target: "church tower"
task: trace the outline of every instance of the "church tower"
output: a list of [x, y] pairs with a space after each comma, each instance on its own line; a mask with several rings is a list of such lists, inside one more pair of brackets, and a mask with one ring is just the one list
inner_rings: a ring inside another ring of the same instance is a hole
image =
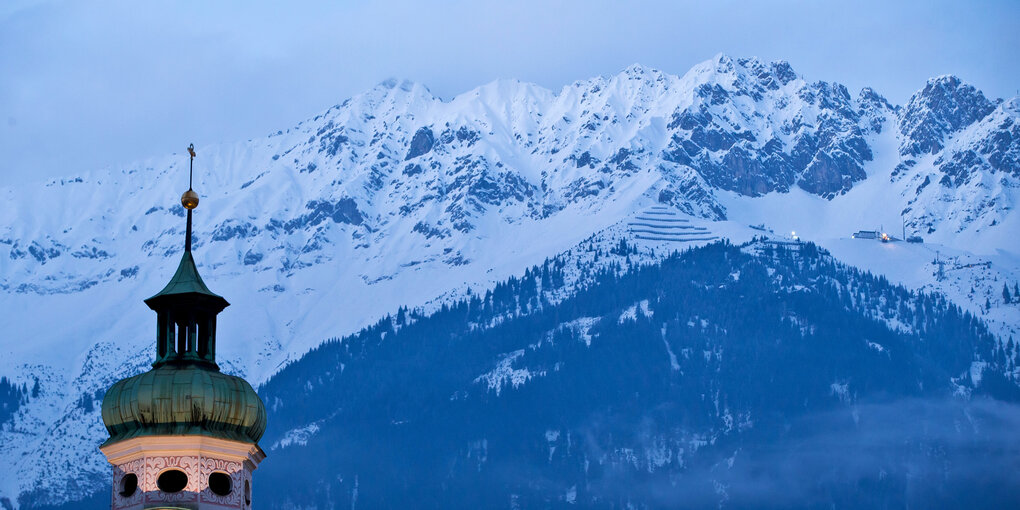
[[[191, 250], [192, 213], [199, 201], [190, 185], [181, 200], [187, 211], [185, 250], [175, 274], [164, 289], [144, 301], [156, 314], [156, 355], [150, 371], [118, 381], [106, 393], [102, 406], [102, 418], [110, 436], [99, 448], [113, 466], [112, 510], [168, 509], [179, 510], [233, 509], [247, 510], [251, 509], [252, 473], [265, 456], [258, 444], [267, 424], [267, 415], [263, 403], [251, 386], [241, 378], [221, 373], [216, 362], [216, 315], [230, 304], [206, 286], [199, 274]], [[192, 164], [195, 157], [193, 146], [188, 146]]]

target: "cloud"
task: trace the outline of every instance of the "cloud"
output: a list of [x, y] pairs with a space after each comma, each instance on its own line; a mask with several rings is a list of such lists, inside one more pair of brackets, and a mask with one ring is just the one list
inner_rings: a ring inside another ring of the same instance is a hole
[[774, 432], [751, 431], [730, 451], [706, 449], [691, 457], [692, 465], [680, 475], [641, 477], [629, 472], [615, 472], [595, 484], [594, 492], [613, 496], [636, 495], [656, 508], [705, 507], [721, 504], [726, 508], [788, 508], [815, 507], [864, 508], [895, 507], [934, 508], [939, 507], [1006, 508], [1020, 500], [1020, 443], [1015, 439], [1020, 426], [1020, 406], [986, 399], [972, 401], [911, 399], [856, 405], [857, 423], [847, 410], [813, 414], [792, 422], [781, 437], [770, 437]]
[[931, 75], [957, 72], [994, 96], [1012, 93], [1020, 77], [1020, 68], [1005, 66], [1020, 40], [1010, 21], [1018, 18], [1020, 3], [991, 3], [980, 8], [959, 4], [757, 2], [737, 5], [731, 2], [484, 1], [292, 2], [78, 2], [62, 0], [12, 0], [0, 10], [0, 70], [0, 174], [23, 183], [41, 177], [72, 175], [104, 166], [177, 151], [191, 141], [199, 145], [257, 137], [293, 125], [390, 76], [426, 83], [433, 92], [447, 98], [497, 78], [517, 78], [557, 90], [574, 80], [615, 73], [635, 61], [678, 74], [719, 52], [788, 60], [808, 78], [841, 81], [854, 89], [867, 84], [901, 102]]

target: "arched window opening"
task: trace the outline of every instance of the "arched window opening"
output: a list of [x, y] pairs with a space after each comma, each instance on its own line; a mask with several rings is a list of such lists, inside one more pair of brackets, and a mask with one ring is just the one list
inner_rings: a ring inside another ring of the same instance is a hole
[[245, 480], [244, 487], [244, 494], [245, 506], [251, 506], [251, 495], [250, 482], [247, 480]]
[[168, 316], [164, 329], [166, 333], [166, 336], [164, 348], [164, 357], [173, 357], [177, 339], [177, 325], [173, 318]]
[[186, 474], [182, 471], [173, 469], [163, 472], [157, 479], [157, 487], [162, 491], [168, 493], [174, 493], [182, 491], [187, 486], [188, 478]]
[[157, 360], [161, 360], [166, 357], [168, 345], [167, 337], [172, 334], [168, 329], [168, 318], [166, 312], [159, 312], [157, 318]]
[[212, 317], [203, 317], [199, 322], [200, 328], [198, 338], [198, 354], [201, 359], [211, 359], [210, 352], [212, 333], [214, 329]]
[[194, 319], [194, 315], [189, 315], [188, 325], [187, 348], [187, 352], [191, 353], [197, 351], [196, 347], [197, 329], [198, 326]]
[[201, 320], [197, 320], [195, 324], [195, 342], [192, 346], [193, 351], [201, 356], [204, 349], [202, 345], [203, 334], [205, 334], [205, 329], [204, 325]]
[[187, 352], [187, 341], [188, 337], [187, 324], [184, 322], [177, 322], [177, 350], [176, 352], [178, 356], [182, 355]]
[[121, 497], [128, 498], [134, 495], [137, 490], [138, 484], [138, 477], [133, 473], [128, 473], [121, 478], [118, 492]]
[[221, 496], [228, 496], [232, 491], [232, 480], [228, 474], [221, 472], [214, 472], [209, 475], [209, 489], [215, 494]]

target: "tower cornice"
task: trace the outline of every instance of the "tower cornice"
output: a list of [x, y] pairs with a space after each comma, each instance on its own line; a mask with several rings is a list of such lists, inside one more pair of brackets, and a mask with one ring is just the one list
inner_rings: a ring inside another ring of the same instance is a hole
[[265, 458], [266, 454], [257, 443], [250, 443], [203, 436], [161, 435], [163, 436], [148, 436], [129, 439], [100, 447], [102, 452], [112, 464], [123, 464], [146, 457], [193, 455], [200, 456], [216, 456], [225, 460], [237, 462], [249, 462], [256, 466]]

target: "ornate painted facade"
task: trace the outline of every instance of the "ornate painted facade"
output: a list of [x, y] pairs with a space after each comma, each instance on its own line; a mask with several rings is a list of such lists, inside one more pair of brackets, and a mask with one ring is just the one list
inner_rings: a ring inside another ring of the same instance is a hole
[[[264, 456], [258, 446], [238, 442], [206, 437], [182, 436], [146, 436], [102, 447], [113, 467], [113, 483], [112, 508], [129, 510], [163, 508], [216, 509], [251, 509], [252, 473]], [[159, 478], [172, 470], [184, 473], [184, 487], [176, 491], [162, 490]], [[218, 478], [226, 484], [218, 486], [212, 481]]]

